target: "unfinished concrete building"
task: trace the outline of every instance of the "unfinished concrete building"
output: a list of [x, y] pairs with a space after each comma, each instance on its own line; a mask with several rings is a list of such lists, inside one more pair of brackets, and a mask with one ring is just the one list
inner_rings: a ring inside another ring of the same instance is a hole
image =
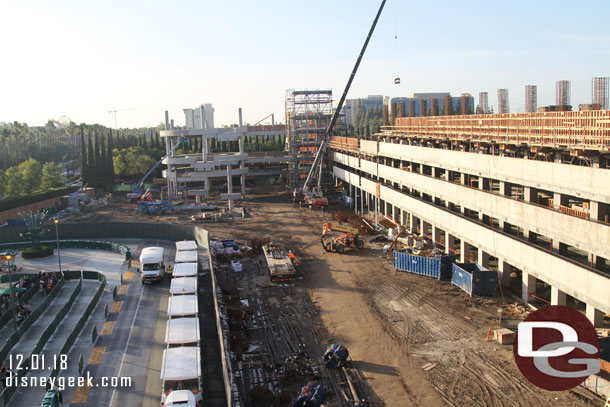
[[525, 85], [525, 111], [530, 113], [537, 112], [537, 85]]
[[490, 111], [488, 99], [488, 92], [480, 92], [479, 95], [479, 113], [482, 114], [486, 114], [490, 113]]
[[610, 313], [610, 154], [610, 111], [595, 111], [401, 118], [396, 120], [395, 125], [368, 139], [332, 143], [332, 172], [336, 182], [342, 182], [346, 192], [357, 201], [359, 210], [388, 217], [416, 233], [426, 236], [449, 253], [456, 253], [461, 261], [472, 261], [499, 272], [504, 285], [525, 302], [564, 304], [582, 310], [595, 325], [601, 325], [603, 313]]
[[[291, 191], [297, 189], [304, 183], [312, 164], [317, 151], [323, 139], [333, 114], [332, 97], [332, 90], [287, 90], [285, 100], [287, 149], [291, 158], [288, 170], [288, 184]], [[322, 180], [322, 184], [327, 184], [331, 181], [329, 176], [325, 175]], [[325, 159], [322, 164], [324, 169], [328, 164]], [[323, 171], [323, 174], [328, 174], [328, 171]]]
[[593, 77], [592, 80], [592, 105], [599, 105], [599, 109], [604, 110], [608, 110], [609, 92], [609, 77]]
[[[261, 126], [245, 126], [222, 128], [184, 129], [172, 129], [169, 120], [166, 119], [166, 130], [160, 133], [166, 144], [166, 152], [170, 153], [181, 138], [192, 141], [196, 140], [196, 145], [201, 145], [201, 149], [192, 153], [181, 153], [179, 148], [162, 161], [168, 167], [162, 173], [167, 182], [166, 196], [170, 199], [195, 197], [197, 203], [212, 198], [218, 198], [228, 201], [230, 210], [235, 199], [244, 199], [246, 192], [246, 176], [262, 176], [279, 175], [278, 172], [285, 172], [285, 167], [274, 168], [274, 165], [287, 163], [288, 159], [286, 152], [262, 152], [246, 153], [243, 140], [247, 136], [261, 136], [266, 137], [286, 134], [284, 125]], [[232, 147], [228, 152], [211, 152], [212, 142], [216, 145], [226, 145]], [[222, 183], [222, 187], [213, 191], [212, 182]], [[239, 187], [233, 185], [234, 176], [239, 178]], [[267, 167], [262, 171], [258, 171], [261, 166]]]
[[510, 112], [509, 103], [509, 98], [508, 89], [498, 89], [497, 96], [498, 94], [498, 113], [503, 114], [508, 113]]
[[571, 88], [569, 80], [561, 80], [556, 82], [556, 101], [555, 105], [560, 106], [569, 106], [571, 103]]

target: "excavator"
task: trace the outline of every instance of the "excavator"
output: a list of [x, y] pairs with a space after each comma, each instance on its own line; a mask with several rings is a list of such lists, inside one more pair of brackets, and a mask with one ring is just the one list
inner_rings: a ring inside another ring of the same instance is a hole
[[[344, 253], [345, 249], [348, 248], [362, 249], [364, 246], [364, 241], [358, 237], [358, 229], [350, 226], [338, 224], [324, 223], [323, 228], [323, 232], [320, 239], [323, 248], [328, 252]], [[331, 230], [343, 232], [340, 236], [335, 238], [329, 242], [324, 242], [324, 238]]]

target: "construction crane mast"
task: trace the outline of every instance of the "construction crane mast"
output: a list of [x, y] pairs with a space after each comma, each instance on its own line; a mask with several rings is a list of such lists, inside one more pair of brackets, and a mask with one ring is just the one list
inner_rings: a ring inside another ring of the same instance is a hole
[[[339, 101], [329, 124], [327, 128], [323, 139], [317, 152], [306, 180], [302, 188], [302, 192], [305, 196], [306, 201], [312, 202], [323, 197], [321, 190], [322, 158], [324, 154], [340, 112], [344, 104], [345, 100], [361, 61], [385, 4], [387, 0], [383, 0], [381, 4], [361, 50], [343, 93]], [[313, 179], [317, 174], [317, 184], [310, 189]]]

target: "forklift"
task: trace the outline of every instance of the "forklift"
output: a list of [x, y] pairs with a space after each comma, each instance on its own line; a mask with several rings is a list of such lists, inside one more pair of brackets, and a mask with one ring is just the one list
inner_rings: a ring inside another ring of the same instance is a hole
[[[364, 241], [358, 237], [358, 229], [350, 226], [330, 223], [325, 223], [323, 227], [323, 232], [320, 239], [323, 248], [328, 252], [344, 253], [346, 248], [362, 249], [364, 246]], [[329, 242], [324, 242], [324, 238], [330, 230], [332, 230], [343, 232], [340, 236], [335, 238]]]

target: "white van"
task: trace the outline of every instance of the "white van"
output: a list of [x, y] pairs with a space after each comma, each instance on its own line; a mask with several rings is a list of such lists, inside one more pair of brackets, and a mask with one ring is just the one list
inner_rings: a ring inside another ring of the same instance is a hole
[[147, 247], [142, 250], [139, 261], [139, 270], [141, 273], [141, 277], [142, 283], [146, 283], [156, 281], [162, 281], [165, 275], [164, 254], [164, 249], [161, 247]]

